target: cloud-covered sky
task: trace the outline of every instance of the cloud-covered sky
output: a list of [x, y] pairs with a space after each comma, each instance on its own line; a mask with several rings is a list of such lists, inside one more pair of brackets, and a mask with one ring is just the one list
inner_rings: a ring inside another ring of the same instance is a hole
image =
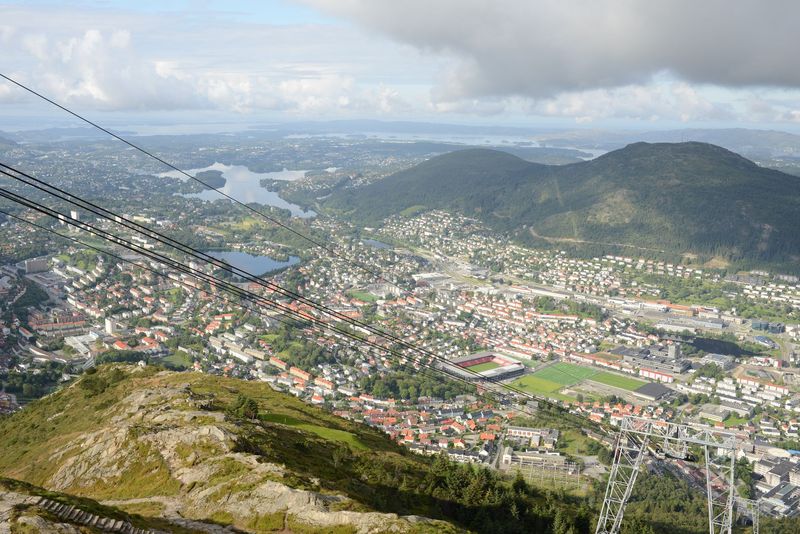
[[[92, 0], [66, 2], [30, 0], [0, 4], [0, 70], [81, 111], [137, 120], [244, 121], [349, 118], [372, 118], [565, 126], [587, 124], [599, 127], [756, 126], [796, 130], [800, 127], [800, 37], [800, 2], [793, 0], [672, 0], [668, 1], [618, 0], [243, 0], [124, 1]], [[6, 83], [0, 83], [0, 114], [7, 121], [45, 114], [43, 107]]]

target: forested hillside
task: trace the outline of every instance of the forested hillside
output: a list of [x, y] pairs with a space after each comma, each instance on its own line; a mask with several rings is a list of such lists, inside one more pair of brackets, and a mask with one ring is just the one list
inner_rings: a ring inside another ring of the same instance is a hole
[[325, 208], [347, 214], [364, 223], [374, 224], [384, 217], [410, 208], [455, 210], [481, 219], [496, 229], [512, 233], [525, 242], [554, 243], [637, 247], [665, 253], [697, 253], [718, 256], [729, 260], [792, 261], [800, 258], [800, 178], [760, 167], [745, 158], [715, 145], [692, 143], [633, 144], [590, 161], [560, 166], [533, 164], [504, 153], [484, 149], [466, 150], [440, 156], [362, 188], [338, 190], [325, 202]]

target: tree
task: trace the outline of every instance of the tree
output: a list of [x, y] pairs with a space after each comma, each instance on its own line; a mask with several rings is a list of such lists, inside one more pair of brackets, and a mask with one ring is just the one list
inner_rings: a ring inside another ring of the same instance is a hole
[[337, 446], [334, 450], [332, 454], [333, 465], [337, 468], [341, 465], [345, 464], [350, 461], [351, 457], [350, 451], [348, 447], [344, 446]]
[[79, 386], [85, 391], [85, 396], [89, 397], [97, 395], [103, 392], [109, 386], [106, 380], [95, 372], [96, 373], [88, 374], [79, 382]]
[[514, 493], [518, 495], [522, 495], [526, 493], [528, 488], [526, 481], [522, 475], [521, 471], [517, 470], [517, 471], [512, 487]]
[[22, 387], [22, 396], [25, 398], [32, 398], [36, 397], [38, 392], [38, 388], [32, 384], [28, 383], [24, 383]]
[[556, 512], [553, 524], [553, 534], [571, 534], [575, 533], [574, 525], [568, 515], [563, 512], [560, 507]]
[[242, 394], [239, 394], [233, 404], [229, 408], [229, 413], [240, 418], [251, 419], [255, 419], [258, 415], [258, 405], [256, 401]]

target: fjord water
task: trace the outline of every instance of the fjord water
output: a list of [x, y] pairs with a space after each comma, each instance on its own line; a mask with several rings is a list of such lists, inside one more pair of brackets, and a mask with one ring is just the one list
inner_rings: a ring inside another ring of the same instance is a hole
[[[227, 165], [216, 162], [214, 164], [203, 168], [191, 169], [187, 172], [193, 175], [199, 172], [211, 170], [220, 171], [226, 180], [226, 184], [218, 190], [244, 203], [256, 203], [290, 210], [292, 216], [302, 218], [311, 218], [317, 216], [313, 210], [305, 210], [300, 206], [282, 199], [277, 192], [270, 191], [260, 185], [261, 179], [292, 181], [303, 178], [307, 171], [297, 171], [287, 170], [263, 173], [254, 172], [242, 165]], [[192, 193], [184, 196], [210, 201], [218, 200], [224, 198], [215, 190], [205, 190], [199, 193]], [[177, 170], [160, 174], [167, 177], [184, 178]]]
[[291, 266], [299, 263], [299, 257], [290, 255], [286, 261], [282, 261], [276, 260], [268, 256], [259, 256], [237, 251], [209, 251], [208, 254], [218, 259], [226, 261], [234, 267], [245, 271], [254, 275], [262, 275], [282, 268]]

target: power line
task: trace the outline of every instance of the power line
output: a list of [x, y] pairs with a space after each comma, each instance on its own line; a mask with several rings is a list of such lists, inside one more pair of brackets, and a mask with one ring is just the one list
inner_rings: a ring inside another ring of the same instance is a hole
[[[196, 270], [172, 259], [120, 238], [77, 219], [67, 216], [47, 207], [0, 188], [0, 196], [16, 202], [29, 208], [77, 227], [82, 228], [101, 238], [148, 257], [156, 261], [163, 262], [181, 272], [187, 273], [202, 279], [213, 285], [218, 285], [224, 290], [244, 299], [273, 308], [277, 307], [286, 313], [306, 322], [310, 322], [317, 326], [327, 328], [356, 342], [368, 345], [373, 348], [401, 359], [406, 359], [422, 367], [422, 371], [427, 370], [470, 385], [474, 385], [464, 378], [447, 372], [429, 363], [398, 352], [392, 349], [373, 342], [319, 320], [286, 308], [275, 302], [240, 288], [211, 275]], [[102, 253], [108, 252], [70, 237], [66, 236], [47, 228], [35, 225], [57, 235], [80, 243]], [[27, 220], [11, 215], [16, 219], [32, 224]], [[519, 412], [534, 415], [526, 410], [519, 409]], [[528, 394], [524, 395], [533, 400], [540, 400]], [[152, 269], [147, 269], [157, 274], [166, 275]]]
[[[321, 242], [306, 235], [292, 228], [288, 225], [247, 204], [246, 204], [184, 171], [173, 164], [85, 117], [14, 79], [0, 72], [0, 77], [99, 130], [194, 181], [218, 193], [226, 198], [299, 237], [327, 251], [330, 255], [340, 259], [379, 279], [387, 282], [401, 289], [398, 285], [388, 280], [380, 273], [354, 261]], [[560, 407], [546, 399], [535, 396], [506, 384], [502, 384], [482, 376], [468, 368], [461, 369], [476, 376], [489, 383], [497, 383], [502, 387], [518, 394], [544, 402], [553, 406]], [[378, 335], [404, 345], [413, 350], [425, 353], [434, 358], [450, 363], [440, 357], [426, 350], [408, 344], [400, 338], [379, 331]], [[316, 309], [323, 305], [311, 305]], [[358, 326], [371, 328], [369, 325]], [[144, 229], [152, 234], [152, 230]], [[257, 283], [258, 277], [253, 277]], [[453, 375], [447, 373], [451, 378]]]
[[[284, 313], [291, 314], [302, 322], [314, 322], [313, 326], [323, 327], [345, 336], [355, 342], [363, 344], [401, 359], [407, 359], [421, 367], [420, 371], [427, 372], [432, 377], [431, 371], [440, 377], [446, 377], [473, 386], [469, 380], [436, 367], [428, 362], [398, 352], [392, 349], [370, 341], [320, 321], [286, 308], [279, 304], [244, 290], [208, 274], [199, 272], [172, 259], [146, 249], [94, 227], [82, 221], [77, 220], [6, 191], [0, 189], [0, 196], [7, 198], [74, 226], [83, 228], [93, 234], [157, 261], [167, 263], [177, 270], [203, 279], [213, 285], [219, 285], [226, 291], [246, 300], [255, 300], [257, 304], [267, 305], [274, 308], [277, 304]], [[535, 400], [562, 410], [561, 407], [545, 399], [523, 392], [518, 393], [529, 400]], [[106, 254], [128, 261], [84, 242], [77, 241], [85, 246]], [[508, 385], [494, 382], [478, 375], [479, 378], [490, 384], [495, 384], [504, 389], [509, 389]], [[75, 239], [42, 227], [44, 229], [59, 236], [75, 241]], [[520, 412], [534, 417], [532, 412], [519, 408], [515, 408]], [[168, 276], [135, 263], [133, 264], [163, 276]], [[29, 221], [22, 219], [26, 223], [31, 224]], [[192, 286], [187, 286], [192, 289], [197, 289]]]
[[216, 192], [224, 197], [314, 245], [323, 249], [331, 255], [351, 264], [365, 272], [402, 290], [398, 285], [385, 279], [381, 273], [363, 265], [337, 252], [333, 249], [320, 241], [292, 228], [292, 227], [269, 215], [263, 211], [243, 202], [183, 170], [149, 151], [87, 118], [16, 80], [0, 72], [0, 77], [43, 100], [116, 139], [186, 177]]
[[[447, 360], [428, 350], [407, 342], [400, 337], [347, 316], [313, 300], [243, 270], [234, 267], [216, 258], [132, 221], [111, 211], [63, 190], [7, 165], [0, 163], [0, 173], [69, 203], [156, 240], [201, 260], [210, 262], [218, 267], [264, 287], [295, 299], [337, 319], [399, 344], [405, 348], [422, 353], [447, 365], [452, 365]], [[490, 383], [499, 383], [499, 381], [485, 377], [467, 367], [463, 371]], [[502, 384], [504, 388], [522, 395], [529, 396], [527, 392], [508, 384]], [[34, 182], [30, 183], [1, 169], [8, 169]]]
[[[430, 376], [445, 377], [470, 385], [474, 385], [466, 379], [446, 373], [434, 366], [374, 343], [318, 320], [307, 317], [292, 310], [287, 311], [281, 308], [281, 313], [303, 323], [307, 323], [316, 328], [326, 328], [346, 337], [353, 341], [369, 345], [371, 348], [385, 352], [393, 356], [407, 359], [421, 366], [420, 372], [427, 372]], [[109, 256], [178, 283], [190, 291], [197, 288], [187, 283], [171, 278], [168, 274], [135, 262], [70, 236], [64, 235], [51, 229], [7, 212], [0, 210], [3, 214], [25, 223]], [[212, 280], [208, 283], [222, 285], [222, 289], [243, 299], [274, 308], [274, 302], [267, 299], [253, 299], [251, 295], [232, 284], [227, 284], [218, 278], [208, 275]], [[117, 241], [113, 238], [102, 236], [86, 227], [87, 231], [112, 243], [116, 243], [137, 253], [144, 252], [137, 249], [135, 243], [128, 246]], [[248, 308], [249, 310], [292, 327], [297, 326], [289, 321]], [[50, 209], [56, 216], [61, 215], [72, 225], [78, 226], [82, 222]], [[182, 272], [192, 272], [194, 277], [198, 274], [190, 268], [174, 262], [184, 268], [172, 267]], [[39, 209], [26, 205], [32, 209], [53, 217], [54, 215], [48, 212], [49, 208], [43, 206]], [[8, 195], [6, 191], [0, 189], [0, 196], [17, 202], [13, 194]], [[518, 410], [529, 415], [534, 415], [524, 410]]]
[[[74, 111], [10, 77], [0, 72], [1, 77], [28, 92], [70, 114], [97, 129], [105, 133], [187, 177], [217, 192], [232, 201], [246, 208], [251, 211], [325, 250], [331, 255], [349, 263], [364, 271], [401, 289], [397, 285], [385, 279], [382, 274], [366, 267], [340, 254], [333, 249], [314, 239], [309, 237], [259, 210], [248, 205], [210, 185], [141, 147]], [[402, 344], [407, 343], [399, 337], [394, 337], [384, 332], [377, 331], [376, 334]], [[490, 383], [499, 383], [491, 379], [482, 376], [467, 367], [462, 369], [467, 372], [476, 375]], [[503, 384], [504, 388], [530, 397], [531, 395], [508, 384]], [[415, 348], [433, 357], [439, 359], [440, 357], [423, 349]], [[359, 325], [363, 328], [367, 325]]]
[[[192, 268], [164, 255], [149, 250], [86, 223], [4, 190], [0, 187], [0, 196], [7, 198], [39, 212], [71, 225], [83, 228], [107, 241], [148, 257], [155, 261], [164, 263], [179, 271], [202, 279], [212, 286], [219, 286], [224, 290], [246, 300], [273, 308], [277, 308], [285, 315], [291, 316], [302, 323], [308, 323], [317, 328], [327, 329], [346, 337], [353, 342], [367, 345], [374, 349], [388, 354], [401, 360], [405, 359], [420, 366], [419, 370], [433, 376], [449, 378], [471, 386], [477, 385], [462, 377], [451, 373], [430, 363], [368, 340], [336, 327], [325, 322], [301, 313], [234, 285], [217, 277]], [[99, 252], [106, 254], [172, 280], [168, 275], [126, 259], [94, 246], [9, 214], [10, 216], [64, 238], [72, 240]], [[528, 400], [533, 400], [553, 407], [563, 412], [563, 408], [548, 399], [530, 394], [499, 382], [495, 382], [469, 370], [471, 374], [490, 385], [494, 385], [520, 395]], [[520, 408], [514, 408], [518, 411], [527, 415], [534, 416], [533, 412]], [[296, 326], [271, 316], [267, 316], [291, 326]], [[192, 291], [195, 287], [179, 282]], [[446, 360], [434, 355], [435, 359], [448, 363]], [[412, 350], [423, 350], [411, 345]], [[593, 425], [589, 420], [581, 423]], [[261, 311], [255, 310], [259, 315], [264, 315]], [[485, 396], [478, 391], [478, 396]], [[497, 394], [497, 389], [491, 389]]]

